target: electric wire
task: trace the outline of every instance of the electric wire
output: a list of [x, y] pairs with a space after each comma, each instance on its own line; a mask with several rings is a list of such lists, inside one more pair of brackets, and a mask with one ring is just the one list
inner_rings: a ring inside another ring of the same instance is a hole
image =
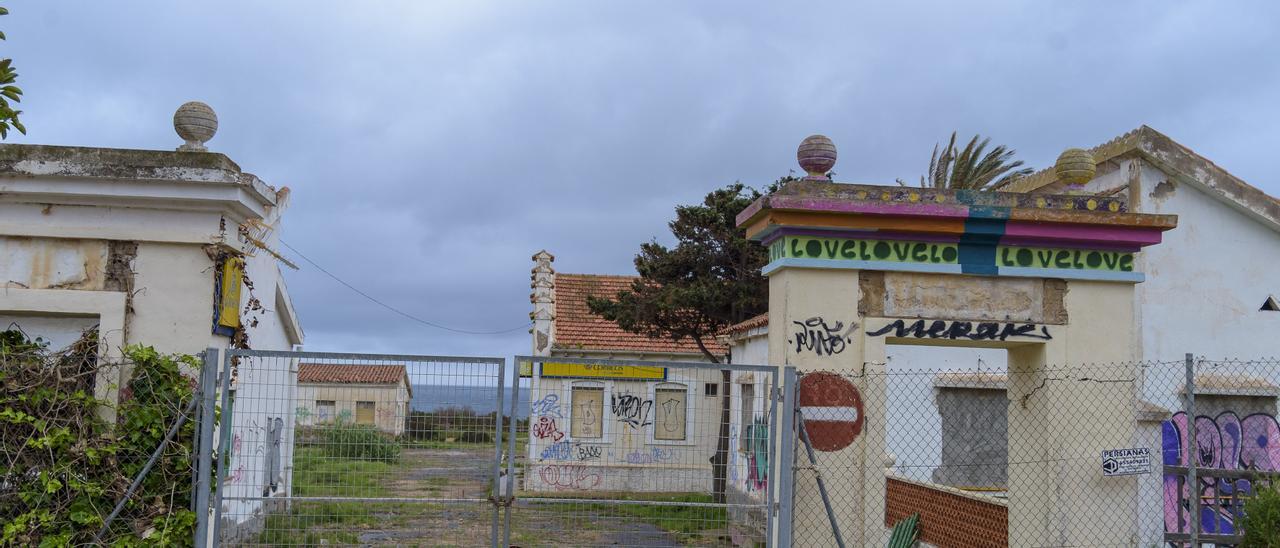
[[283, 240], [279, 242], [318, 270], [362, 297], [386, 309], [406, 318], [430, 327], [457, 333], [475, 335], [493, 335], [509, 333], [528, 328], [534, 322], [528, 322], [512, 328], [492, 331], [479, 331], [454, 328], [426, 320], [403, 311], [384, 302], [370, 295], [335, 275]]

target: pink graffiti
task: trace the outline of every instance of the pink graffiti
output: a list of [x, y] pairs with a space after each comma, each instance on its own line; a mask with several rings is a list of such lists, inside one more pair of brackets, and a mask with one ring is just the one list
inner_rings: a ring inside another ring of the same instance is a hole
[[548, 465], [539, 469], [539, 476], [544, 483], [558, 490], [588, 490], [597, 487], [601, 482], [600, 475], [590, 472], [588, 468], [580, 465]]
[[226, 477], [225, 482], [229, 484], [235, 484], [240, 482], [244, 475], [244, 467], [243, 463], [238, 463], [237, 467]]
[[533, 427], [533, 432], [534, 436], [540, 439], [550, 439], [554, 442], [560, 441], [564, 437], [564, 433], [559, 430], [554, 419], [547, 416], [541, 416]]
[[[1215, 419], [1199, 415], [1195, 420], [1196, 447], [1194, 453], [1189, 450], [1188, 421], [1185, 413], [1179, 412], [1162, 425], [1162, 442], [1163, 464], [1171, 466], [1185, 466], [1189, 464], [1189, 454], [1195, 454], [1197, 466], [1206, 470], [1200, 471], [1196, 491], [1202, 500], [1239, 499], [1236, 495], [1252, 496], [1253, 486], [1251, 480], [1214, 477], [1211, 469], [1273, 471], [1280, 471], [1280, 424], [1273, 415], [1253, 414], [1241, 419], [1233, 412], [1222, 413]], [[1168, 532], [1190, 532], [1190, 505], [1192, 490], [1186, 483], [1186, 477], [1179, 474], [1164, 474], [1164, 528]], [[1198, 517], [1203, 533], [1235, 534], [1235, 521], [1243, 512], [1240, 506], [1227, 507], [1203, 504]]]
[[241, 439], [241, 434], [237, 433], [233, 435], [231, 447], [231, 455], [238, 455], [241, 451], [242, 437]]

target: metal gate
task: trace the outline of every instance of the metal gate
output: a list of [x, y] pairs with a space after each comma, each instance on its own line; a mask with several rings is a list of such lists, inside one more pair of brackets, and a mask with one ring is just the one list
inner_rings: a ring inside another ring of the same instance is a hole
[[515, 358], [519, 375], [513, 386], [517, 402], [530, 402], [527, 411], [514, 404], [507, 414], [518, 419], [510, 423], [505, 471], [513, 480], [514, 493], [504, 493], [503, 546], [587, 546], [610, 545], [657, 546], [754, 546], [768, 544], [774, 526], [775, 443], [778, 421], [779, 368], [768, 366], [521, 356]]
[[219, 545], [413, 545], [432, 546], [769, 545], [778, 511], [775, 482], [780, 367], [673, 362], [517, 357], [511, 369], [503, 358], [491, 358], [209, 349], [202, 381], [199, 493], [211, 493], [208, 513], [197, 511], [200, 530]]

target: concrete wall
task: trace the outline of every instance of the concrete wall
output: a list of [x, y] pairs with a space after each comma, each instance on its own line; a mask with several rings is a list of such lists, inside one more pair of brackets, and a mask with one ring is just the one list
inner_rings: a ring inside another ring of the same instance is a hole
[[1258, 310], [1269, 295], [1280, 295], [1280, 233], [1197, 189], [1194, 185], [1182, 183], [1149, 166], [1142, 167], [1139, 209], [1143, 212], [1178, 214], [1180, 226], [1164, 234], [1164, 243], [1141, 253], [1148, 280], [1137, 287], [1143, 315], [1142, 348], [1144, 358], [1178, 360], [1187, 352], [1212, 359], [1231, 358], [1245, 359], [1276, 356], [1275, 336], [1280, 336], [1280, 313]]
[[[410, 397], [409, 390], [403, 382], [394, 385], [335, 384], [298, 383], [294, 414], [298, 426], [311, 426], [334, 423], [339, 421], [354, 425], [357, 415], [357, 402], [374, 402], [374, 426], [384, 432], [394, 435], [403, 434]], [[333, 416], [323, 416], [316, 405], [316, 401], [332, 401], [336, 403]]]

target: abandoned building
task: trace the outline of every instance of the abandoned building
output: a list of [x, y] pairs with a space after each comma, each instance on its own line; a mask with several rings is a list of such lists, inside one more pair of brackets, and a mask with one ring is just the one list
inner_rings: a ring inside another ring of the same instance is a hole
[[[618, 291], [628, 289], [637, 276], [558, 274], [551, 265], [555, 257], [543, 250], [533, 257], [532, 283], [533, 355], [548, 359], [532, 369], [522, 363], [522, 376], [531, 377], [529, 400], [532, 410], [528, 458], [536, 467], [526, 478], [527, 490], [555, 489], [559, 468], [565, 461], [585, 466], [601, 479], [596, 489], [614, 491], [653, 491], [712, 492], [712, 458], [716, 452], [721, 413], [727, 400], [722, 397], [722, 373], [716, 370], [634, 365], [596, 365], [556, 362], [553, 358], [614, 360], [638, 362], [649, 360], [700, 362], [708, 361], [693, 341], [676, 342], [628, 333], [614, 323], [589, 312], [587, 297], [614, 297]], [[708, 350], [723, 357], [725, 349], [717, 340], [708, 341]]]
[[316, 426], [330, 424], [344, 424], [367, 425], [392, 435], [403, 434], [412, 396], [412, 390], [405, 365], [364, 365], [299, 363], [298, 368], [295, 414], [298, 426]]
[[[18, 329], [61, 348], [88, 330], [96, 330], [104, 363], [118, 363], [125, 345], [144, 344], [165, 353], [197, 354], [207, 348], [251, 345], [259, 349], [290, 350], [304, 341], [275, 253], [283, 214], [288, 205], [289, 188], [273, 188], [222, 154], [207, 151], [204, 145], [216, 133], [217, 117], [207, 105], [192, 102], [179, 107], [172, 123], [185, 143], [175, 151], [9, 144], [0, 146], [0, 329]], [[236, 439], [235, 448], [279, 444], [280, 451], [231, 454], [227, 492], [237, 494], [287, 493], [290, 469], [292, 420], [283, 420], [244, 429], [250, 436]], [[116, 402], [119, 386], [130, 377], [128, 365], [101, 369], [95, 384], [99, 398]], [[242, 392], [235, 397], [260, 401], [278, 419], [293, 416], [287, 399]], [[286, 395], [291, 390], [292, 372], [285, 370], [239, 372], [270, 377], [270, 386]], [[261, 502], [237, 501], [242, 509], [229, 515], [252, 516]], [[264, 459], [267, 453], [287, 464], [245, 463], [244, 459]]]

